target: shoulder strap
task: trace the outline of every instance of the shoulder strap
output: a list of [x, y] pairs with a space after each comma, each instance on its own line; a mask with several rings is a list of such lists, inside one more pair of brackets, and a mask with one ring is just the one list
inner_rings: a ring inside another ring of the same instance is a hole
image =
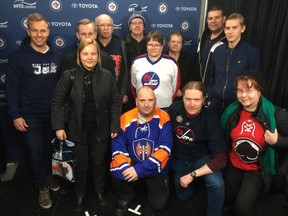
[[74, 82], [75, 76], [75, 68], [71, 69], [70, 70], [70, 86], [69, 91], [70, 93]]

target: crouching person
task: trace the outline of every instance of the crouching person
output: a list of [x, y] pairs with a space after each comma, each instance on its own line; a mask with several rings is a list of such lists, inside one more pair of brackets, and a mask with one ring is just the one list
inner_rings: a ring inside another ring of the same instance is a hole
[[227, 148], [224, 139], [224, 133], [220, 125], [219, 119], [216, 113], [212, 110], [205, 107], [204, 105], [206, 94], [205, 86], [200, 82], [192, 82], [186, 84], [182, 90], [183, 96], [183, 101], [178, 101], [173, 103], [168, 110], [175, 134], [175, 145], [173, 149], [172, 160], [172, 164], [174, 183], [177, 197], [182, 200], [188, 200], [194, 195], [193, 192], [195, 181], [198, 177], [202, 177], [205, 182], [207, 190], [207, 216], [221, 216], [224, 199], [224, 183], [221, 171], [226, 165], [226, 152]]
[[155, 106], [156, 100], [153, 90], [146, 86], [140, 88], [137, 94], [136, 103], [137, 107], [123, 114], [120, 121], [121, 130], [117, 137], [112, 140], [112, 161], [110, 166], [110, 170], [112, 174], [112, 183], [116, 190], [119, 200], [115, 209], [114, 213], [118, 216], [125, 214], [134, 196], [133, 186], [136, 184], [144, 183], [149, 205], [156, 211], [165, 208], [168, 202], [170, 192], [169, 185], [169, 176], [168, 178], [170, 156], [173, 141], [172, 130], [172, 126], [168, 114]]

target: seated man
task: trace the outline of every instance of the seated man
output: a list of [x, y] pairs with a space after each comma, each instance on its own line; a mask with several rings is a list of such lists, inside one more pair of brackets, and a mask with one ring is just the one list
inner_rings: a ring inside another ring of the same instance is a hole
[[139, 182], [144, 182], [149, 204], [155, 210], [161, 210], [166, 206], [170, 192], [169, 187], [169, 179], [168, 175], [171, 150], [173, 141], [172, 128], [168, 114], [155, 106], [156, 100], [153, 90], [147, 86], [143, 86], [138, 90], [135, 102], [137, 107], [123, 114], [120, 122], [121, 130], [117, 137], [112, 140], [112, 161], [110, 166], [110, 170], [112, 174], [112, 183], [116, 190], [116, 193], [120, 198], [114, 212], [118, 216], [123, 215], [127, 212], [128, 205], [133, 200], [134, 194], [132, 186]]

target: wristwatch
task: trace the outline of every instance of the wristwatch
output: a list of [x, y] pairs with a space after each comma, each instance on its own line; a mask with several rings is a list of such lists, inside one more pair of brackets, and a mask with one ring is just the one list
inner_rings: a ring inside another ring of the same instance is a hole
[[192, 171], [190, 174], [193, 179], [196, 179], [197, 176], [195, 171]]

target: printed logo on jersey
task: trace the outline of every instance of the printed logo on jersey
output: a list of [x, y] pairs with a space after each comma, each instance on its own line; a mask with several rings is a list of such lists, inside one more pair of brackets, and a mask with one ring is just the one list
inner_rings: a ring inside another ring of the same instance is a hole
[[188, 144], [194, 142], [195, 138], [193, 131], [189, 128], [184, 126], [179, 126], [175, 128], [175, 130], [176, 136], [179, 141], [180, 142], [184, 144]]
[[251, 133], [252, 136], [255, 137], [255, 128], [256, 128], [255, 124], [252, 120], [248, 119], [248, 120], [243, 122], [242, 127], [242, 131], [241, 129], [240, 135], [244, 133], [244, 132], [249, 133]]
[[258, 159], [261, 148], [258, 144], [249, 139], [243, 138], [239, 138], [241, 139], [237, 139], [234, 144], [234, 148], [236, 153], [239, 157], [244, 163], [255, 163]]
[[24, 0], [15, 0], [13, 6], [13, 8], [20, 9], [36, 9], [36, 1], [32, 3], [25, 2]]
[[132, 146], [133, 144], [133, 150], [135, 155], [140, 162], [144, 161], [148, 158], [150, 157], [153, 152], [154, 146], [154, 141], [146, 138], [142, 138], [144, 139], [140, 139], [133, 141]]
[[2, 37], [0, 35], [0, 49], [4, 49], [5, 48], [7, 43], [6, 44], [6, 40]]
[[149, 72], [145, 73], [142, 77], [141, 82], [143, 86], [148, 86], [153, 90], [157, 89], [159, 85], [160, 81], [160, 79], [158, 75], [154, 72]]
[[58, 12], [62, 10], [63, 5], [61, 1], [59, 0], [50, 0], [50, 3], [49, 3], [51, 10], [55, 11], [53, 12]]
[[56, 73], [57, 69], [57, 65], [53, 62], [49, 63], [47, 63], [41, 64], [42, 63], [36, 64], [32, 64], [32, 66], [34, 69], [34, 74], [39, 75], [43, 74]]
[[55, 37], [53, 42], [55, 46], [56, 47], [60, 49], [64, 48], [66, 44], [66, 42], [64, 38], [60, 36], [56, 36], [58, 37]]
[[111, 13], [112, 13], [112, 14], [117, 12], [118, 10], [118, 4], [114, 1], [109, 1], [106, 6], [107, 10]]
[[183, 117], [180, 115], [179, 114], [176, 118], [176, 122], [181, 123], [183, 122]]
[[160, 15], [163, 15], [167, 13], [168, 11], [168, 6], [165, 2], [161, 2], [158, 6], [158, 11]]

